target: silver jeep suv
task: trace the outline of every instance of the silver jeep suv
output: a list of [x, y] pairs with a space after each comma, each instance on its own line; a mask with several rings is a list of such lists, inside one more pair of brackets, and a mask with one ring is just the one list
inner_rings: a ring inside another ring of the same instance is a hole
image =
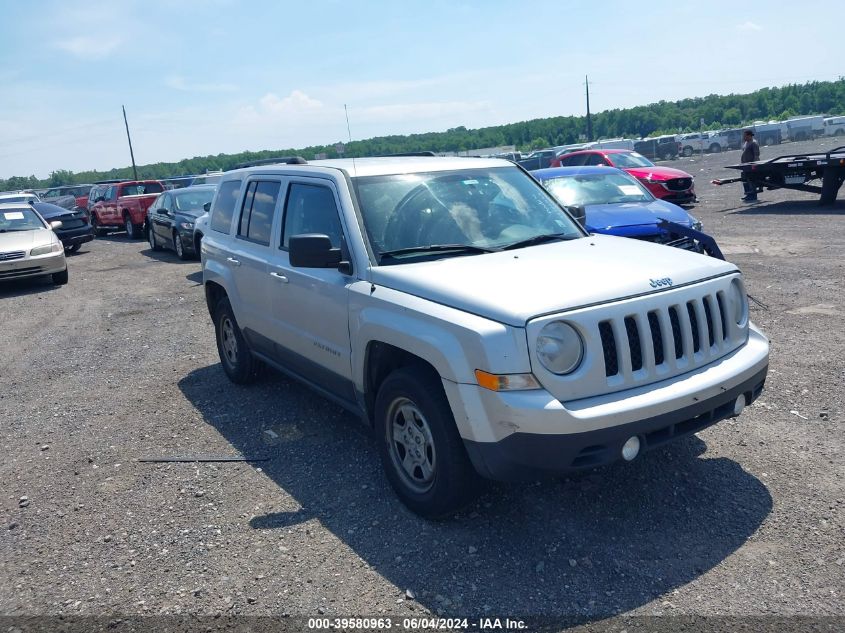
[[475, 496], [481, 478], [512, 480], [635, 459], [640, 453], [738, 414], [762, 392], [768, 364], [768, 341], [750, 322], [741, 273], [730, 263], [677, 249], [629, 239], [589, 234], [523, 169], [502, 159], [390, 157], [266, 165], [224, 173], [213, 201], [201, 248], [205, 290], [223, 369], [234, 383], [248, 383], [265, 363], [299, 379], [359, 416], [374, 432], [387, 477], [403, 502], [420, 515], [435, 517], [455, 511]]

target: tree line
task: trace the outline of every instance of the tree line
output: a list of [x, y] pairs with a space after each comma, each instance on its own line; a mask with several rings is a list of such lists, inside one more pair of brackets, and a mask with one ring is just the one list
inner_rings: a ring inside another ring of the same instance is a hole
[[[591, 116], [595, 139], [619, 137], [635, 138], [738, 126], [758, 120], [784, 120], [795, 116], [817, 114], [842, 114], [845, 110], [845, 77], [834, 81], [816, 81], [773, 88], [764, 88], [747, 94], [713, 95], [670, 102], [666, 101], [630, 108], [606, 110]], [[442, 132], [386, 136], [346, 143], [342, 152], [347, 158], [424, 151], [440, 153], [461, 152], [484, 147], [514, 146], [523, 151], [578, 142], [586, 135], [586, 116], [560, 116], [476, 129], [461, 126]], [[321, 153], [330, 158], [339, 157], [335, 142], [328, 145], [243, 152], [236, 154], [220, 154], [190, 158], [174, 163], [155, 163], [137, 167], [139, 177], [156, 179], [231, 169], [241, 163], [284, 155], [297, 155], [312, 160]], [[45, 179], [17, 176], [0, 181], [0, 191], [86, 183], [99, 180], [134, 177], [130, 166], [103, 171], [87, 171], [75, 173], [64, 169], [54, 171]]]

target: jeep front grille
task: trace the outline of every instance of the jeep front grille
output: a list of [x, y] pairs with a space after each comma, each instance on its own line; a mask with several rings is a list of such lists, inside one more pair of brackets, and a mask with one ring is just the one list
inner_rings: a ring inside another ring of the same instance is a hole
[[726, 347], [728, 337], [726, 303], [723, 290], [719, 290], [682, 303], [642, 313], [630, 314], [621, 319], [604, 320], [598, 323], [599, 335], [603, 349], [605, 376], [610, 377], [641, 372], [657, 377], [662, 366], [684, 361], [690, 369], [711, 361], [718, 351]]

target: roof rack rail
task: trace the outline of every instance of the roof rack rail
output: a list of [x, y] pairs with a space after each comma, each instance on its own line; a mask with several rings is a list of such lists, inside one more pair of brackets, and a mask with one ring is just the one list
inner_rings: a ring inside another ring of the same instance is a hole
[[278, 164], [307, 164], [306, 160], [300, 156], [283, 156], [281, 157], [276, 157], [244, 162], [236, 165], [233, 169], [238, 169], [256, 166]]
[[389, 154], [379, 155], [375, 157], [434, 157], [437, 155], [432, 151], [419, 151], [417, 152], [405, 152]]

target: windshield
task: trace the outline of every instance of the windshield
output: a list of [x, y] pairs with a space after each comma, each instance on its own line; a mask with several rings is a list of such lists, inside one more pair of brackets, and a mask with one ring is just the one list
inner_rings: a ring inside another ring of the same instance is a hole
[[542, 184], [565, 206], [630, 203], [637, 202], [651, 202], [654, 198], [633, 178], [623, 173], [614, 170], [607, 173], [593, 173], [562, 176], [544, 180]]
[[530, 176], [515, 167], [365, 177], [356, 178], [354, 182], [366, 231], [377, 259], [385, 252], [439, 245], [460, 245], [479, 249], [496, 249], [541, 235], [558, 234], [570, 237], [583, 237], [582, 231]]
[[180, 192], [175, 192], [173, 195], [175, 199], [175, 207], [177, 211], [197, 216], [205, 212], [203, 205], [211, 201], [214, 195], [214, 189], [210, 188], [196, 191], [190, 191], [184, 190]]
[[655, 165], [652, 162], [640, 154], [635, 152], [631, 152], [629, 153], [616, 153], [609, 155], [609, 156], [615, 167], [624, 168], [651, 167]]
[[39, 216], [31, 209], [24, 207], [18, 208], [0, 210], [0, 233], [7, 232], [33, 230], [46, 228]]

